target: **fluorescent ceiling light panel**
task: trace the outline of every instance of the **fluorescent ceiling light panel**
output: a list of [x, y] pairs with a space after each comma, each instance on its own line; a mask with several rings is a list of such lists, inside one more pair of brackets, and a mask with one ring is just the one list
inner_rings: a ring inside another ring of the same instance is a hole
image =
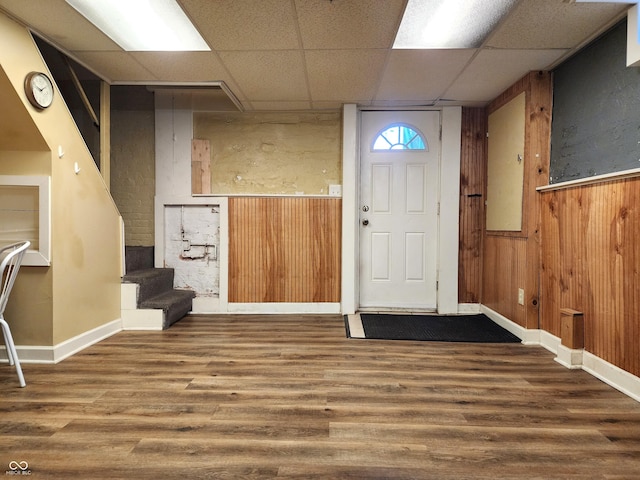
[[209, 47], [175, 0], [67, 0], [65, 1], [126, 51], [210, 51]]
[[518, 1], [514, 0], [409, 0], [393, 46], [396, 49], [436, 49], [459, 48], [478, 48], [499, 22], [511, 9]]

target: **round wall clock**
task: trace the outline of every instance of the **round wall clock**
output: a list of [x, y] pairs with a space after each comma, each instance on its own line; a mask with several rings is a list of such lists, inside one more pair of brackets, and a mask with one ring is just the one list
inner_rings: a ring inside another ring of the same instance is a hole
[[24, 86], [26, 95], [31, 104], [35, 107], [42, 110], [50, 106], [53, 100], [54, 91], [52, 83], [49, 77], [45, 74], [41, 72], [30, 72], [25, 78], [25, 82]]

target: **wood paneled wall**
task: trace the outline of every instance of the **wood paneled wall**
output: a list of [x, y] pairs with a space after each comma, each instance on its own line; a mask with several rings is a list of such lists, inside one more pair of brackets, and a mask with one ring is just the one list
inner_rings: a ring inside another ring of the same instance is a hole
[[229, 201], [229, 302], [253, 303], [260, 302], [340, 302], [341, 253], [341, 199], [336, 198], [282, 197], [231, 197]]
[[[525, 121], [525, 138], [523, 196], [523, 224], [521, 232], [493, 232], [484, 235], [483, 247], [484, 251], [483, 260], [482, 303], [513, 321], [526, 328], [538, 328], [539, 298], [539, 260], [540, 252], [539, 243], [540, 226], [538, 196], [536, 187], [548, 184], [552, 93], [551, 73], [547, 72], [531, 72], [506, 91], [490, 104], [487, 110], [488, 115], [521, 93], [526, 92]], [[518, 305], [518, 288], [525, 289], [525, 305]]]
[[[485, 240], [483, 262], [483, 271], [485, 299], [483, 304], [521, 326], [526, 324], [525, 308], [517, 302], [517, 289], [526, 286], [526, 261], [527, 239], [523, 237], [491, 236]], [[527, 328], [538, 328], [537, 324]], [[537, 268], [537, 263], [532, 268]]]
[[484, 225], [486, 170], [486, 146], [487, 116], [485, 108], [465, 108], [462, 111], [460, 197], [459, 252], [458, 293], [459, 303], [479, 303], [481, 295], [482, 264], [481, 257]]
[[541, 194], [542, 245], [541, 292], [541, 328], [560, 337], [560, 308], [570, 308], [583, 312], [585, 325], [584, 332], [585, 350], [635, 375], [640, 377], [640, 243], [638, 236], [640, 229], [640, 177], [545, 192]]

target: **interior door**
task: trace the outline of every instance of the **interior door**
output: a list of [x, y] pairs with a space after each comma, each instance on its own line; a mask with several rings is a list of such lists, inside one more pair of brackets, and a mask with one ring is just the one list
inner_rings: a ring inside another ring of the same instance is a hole
[[360, 309], [432, 311], [437, 309], [437, 271], [438, 189], [440, 149], [440, 112], [436, 111], [362, 112], [360, 192]]

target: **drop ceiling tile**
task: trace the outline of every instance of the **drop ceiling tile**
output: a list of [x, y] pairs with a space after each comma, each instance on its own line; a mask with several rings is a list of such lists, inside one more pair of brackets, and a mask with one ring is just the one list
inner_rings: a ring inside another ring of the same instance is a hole
[[157, 95], [165, 97], [171, 97], [175, 105], [198, 112], [204, 111], [235, 112], [244, 110], [227, 93], [224, 89], [217, 85], [210, 85], [206, 86], [200, 85], [171, 85], [163, 83], [164, 84], [147, 86], [147, 89]]
[[366, 48], [390, 48], [393, 43], [397, 29], [404, 11], [405, 0], [359, 0], [355, 1], [339, 0], [296, 0], [296, 9], [298, 16], [303, 45], [305, 49], [343, 49]]
[[293, 102], [281, 101], [283, 102], [265, 102], [257, 101], [251, 103], [253, 110], [260, 111], [288, 111], [311, 110], [311, 103], [307, 101]]
[[181, 0], [180, 4], [208, 43], [214, 50], [257, 50], [294, 49], [300, 47], [292, 2], [280, 0], [215, 0]]
[[445, 98], [461, 101], [491, 101], [507, 88], [532, 70], [543, 70], [566, 53], [566, 50], [519, 50], [483, 49], [478, 54], [455, 82], [445, 93]]
[[220, 52], [220, 57], [243, 95], [249, 101], [308, 101], [308, 92], [304, 72], [304, 66], [301, 53], [297, 51], [253, 51], [251, 52]]
[[[437, 99], [448, 78], [453, 78], [464, 54], [454, 50], [411, 53], [389, 51], [406, 2], [399, 0], [178, 0], [215, 51], [209, 57], [203, 52], [181, 56], [156, 52], [147, 55], [122, 52], [116, 44], [90, 24], [63, 0], [0, 0], [0, 8], [105, 80], [124, 83], [218, 80], [226, 83], [247, 109], [308, 109], [339, 108], [343, 102], [380, 106], [412, 105]], [[572, 50], [623, 17], [628, 5], [615, 3], [577, 3], [573, 0], [519, 0], [517, 6], [488, 40], [489, 49], [480, 53], [444, 93], [443, 99], [458, 99], [466, 105], [488, 102], [528, 71], [552, 66], [568, 56]]]
[[12, 0], [0, 0], [0, 8], [6, 9], [13, 16], [23, 23], [27, 25], [51, 42], [68, 51], [94, 50], [99, 51], [123, 51], [120, 47], [108, 37], [86, 20], [74, 9], [63, 0], [22, 0], [18, 1]]
[[420, 98], [422, 99], [400, 100], [375, 100], [367, 104], [368, 106], [389, 109], [397, 108], [420, 107], [430, 107], [436, 105], [436, 100], [432, 98]]
[[342, 110], [344, 102], [335, 101], [331, 101], [325, 102], [319, 101], [317, 102], [312, 102], [312, 106], [313, 110], [325, 110], [330, 111], [328, 110], [337, 111]]
[[381, 70], [384, 64], [387, 54], [387, 50], [320, 50], [316, 51], [307, 51], [305, 55], [312, 101], [343, 101], [353, 102], [370, 101], [375, 94]]
[[471, 101], [457, 102], [451, 101], [444, 100], [435, 102], [435, 107], [459, 106], [481, 108], [487, 105], [487, 101]]
[[73, 53], [75, 58], [79, 63], [93, 71], [96, 75], [109, 82], [116, 83], [123, 83], [156, 82], [162, 80], [145, 68], [130, 54], [123, 52], [91, 52], [77, 51]]
[[554, 0], [526, 0], [520, 3], [504, 23], [496, 30], [487, 43], [487, 46], [499, 48], [531, 49], [574, 48], [593, 36], [594, 31], [602, 29], [628, 9], [628, 5], [613, 3], [578, 3]]
[[132, 52], [131, 55], [144, 67], [158, 78], [162, 77], [163, 81], [186, 82], [223, 81], [228, 83], [231, 79], [229, 74], [218, 57], [210, 52], [199, 52]]
[[390, 54], [375, 101], [416, 101], [439, 98], [447, 88], [460, 73], [476, 51], [472, 49], [458, 50], [395, 50]]

